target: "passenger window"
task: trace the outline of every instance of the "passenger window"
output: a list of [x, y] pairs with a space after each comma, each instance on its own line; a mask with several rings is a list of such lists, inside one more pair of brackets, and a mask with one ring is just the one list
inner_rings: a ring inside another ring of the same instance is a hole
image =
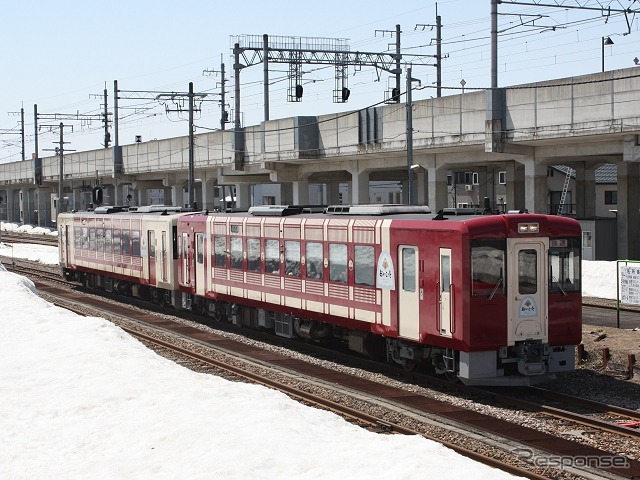
[[121, 230], [114, 230], [113, 233], [113, 253], [119, 255], [121, 252], [120, 231]]
[[112, 231], [108, 228], [105, 232], [105, 253], [112, 253]]
[[122, 234], [122, 254], [125, 255], [130, 255], [131, 251], [130, 238], [130, 232], [128, 231], [123, 231]]
[[330, 274], [329, 280], [334, 282], [347, 283], [347, 245], [343, 244], [329, 244], [329, 264]]
[[504, 240], [473, 240], [471, 246], [471, 266], [472, 296], [483, 296], [492, 298], [496, 295], [501, 296], [505, 294], [506, 279], [505, 278], [505, 270], [506, 244]]
[[289, 276], [300, 276], [300, 241], [285, 241], [285, 274]]
[[567, 239], [553, 239], [550, 241], [549, 256], [549, 290], [553, 292], [578, 292], [581, 288], [581, 274], [580, 270], [581, 264], [581, 245], [579, 236]]
[[140, 256], [141, 253], [140, 248], [140, 231], [136, 230], [131, 232], [132, 234], [132, 255], [135, 256]]
[[230, 245], [230, 268], [242, 269], [243, 252], [242, 245], [242, 237], [232, 237]]
[[82, 246], [82, 232], [81, 228], [76, 227], [74, 230], [75, 242], [75, 248], [79, 250]]
[[204, 236], [202, 233], [198, 233], [197, 235], [196, 233], [196, 260], [198, 264], [203, 264], [204, 262]]
[[90, 228], [89, 231], [89, 247], [91, 251], [95, 250], [96, 243], [95, 238], [96, 233], [94, 228]]
[[82, 230], [82, 248], [84, 249], [88, 249], [89, 243], [88, 227], [83, 227]]
[[214, 236], [214, 246], [215, 266], [217, 267], [226, 268], [227, 264], [227, 256], [226, 237], [222, 236]]
[[375, 282], [374, 279], [375, 275], [374, 256], [374, 246], [367, 246], [359, 245], [355, 247], [354, 257], [355, 263], [355, 283], [359, 285], [374, 286]]
[[[402, 279], [402, 287], [404, 291], [411, 292], [416, 292], [416, 252], [414, 248], [402, 248], [402, 270], [403, 274]], [[441, 257], [445, 259], [449, 257]]]
[[265, 240], [265, 273], [278, 274], [280, 273], [280, 253], [279, 240]]
[[247, 238], [247, 270], [251, 271], [260, 272], [260, 240], [257, 238]]
[[96, 230], [96, 235], [97, 249], [98, 253], [103, 251], [104, 239], [104, 229], [100, 228]]
[[310, 279], [321, 280], [323, 279], [323, 247], [321, 243], [311, 242], [306, 242], [306, 277]]
[[535, 249], [523, 249], [518, 252], [518, 276], [519, 294], [533, 294], [537, 293], [537, 253]]

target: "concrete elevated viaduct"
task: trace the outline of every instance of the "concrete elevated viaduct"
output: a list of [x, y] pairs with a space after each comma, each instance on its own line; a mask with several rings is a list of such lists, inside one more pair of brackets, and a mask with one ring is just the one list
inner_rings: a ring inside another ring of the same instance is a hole
[[[370, 183], [379, 180], [398, 182], [404, 193], [409, 177], [414, 184], [414, 203], [427, 204], [435, 211], [452, 204], [450, 193], [451, 176], [456, 172], [474, 171], [477, 199], [489, 198], [493, 205], [500, 203], [508, 209], [526, 209], [530, 212], [548, 213], [550, 203], [547, 173], [550, 165], [566, 165], [575, 170], [571, 212], [578, 220], [595, 218], [595, 171], [601, 164], [617, 165], [617, 233], [617, 258], [640, 258], [640, 67], [600, 73], [416, 101], [412, 104], [413, 142], [413, 170], [407, 163], [407, 105], [391, 104], [346, 113], [277, 119], [246, 127], [239, 132], [219, 131], [194, 136], [195, 197], [198, 207], [212, 209], [220, 205], [222, 186], [234, 186], [237, 209], [250, 207], [255, 185], [277, 185], [279, 203], [320, 203], [312, 186], [321, 185], [321, 203], [337, 203], [340, 185], [348, 192], [342, 203], [371, 203]], [[97, 182], [104, 186], [106, 202], [113, 204], [151, 204], [150, 192], [164, 191], [164, 204], [185, 204], [189, 162], [187, 136], [121, 146], [121, 154], [114, 155], [112, 148], [67, 154], [64, 158], [64, 196], [67, 202], [62, 209], [84, 209], [90, 202], [90, 191]], [[57, 196], [59, 160], [56, 156], [0, 165], [1, 219], [43, 225], [51, 225], [51, 196]], [[498, 171], [505, 182], [497, 182]]]

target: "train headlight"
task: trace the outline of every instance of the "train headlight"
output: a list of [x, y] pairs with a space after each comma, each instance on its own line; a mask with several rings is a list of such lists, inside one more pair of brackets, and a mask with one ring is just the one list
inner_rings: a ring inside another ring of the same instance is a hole
[[529, 233], [534, 234], [539, 233], [539, 224], [537, 223], [522, 223], [518, 224], [518, 233], [523, 234], [525, 234]]

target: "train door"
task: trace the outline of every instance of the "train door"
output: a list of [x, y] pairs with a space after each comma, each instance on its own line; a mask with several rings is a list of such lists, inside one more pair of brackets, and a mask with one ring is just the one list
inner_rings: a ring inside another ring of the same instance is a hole
[[162, 281], [167, 283], [167, 244], [166, 231], [162, 231], [161, 240], [161, 255], [160, 259], [161, 263]]
[[64, 242], [64, 247], [61, 252], [64, 254], [64, 258], [62, 259], [62, 263], [68, 265], [72, 264], [72, 258], [70, 254], [71, 252], [71, 245], [75, 240], [73, 227], [69, 226], [70, 225], [65, 225], [65, 232], [63, 236]]
[[510, 345], [523, 340], [538, 340], [547, 341], [548, 312], [547, 303], [547, 292], [548, 264], [547, 260], [548, 240], [544, 239], [529, 240], [517, 239], [508, 239], [508, 280], [509, 318], [508, 340]]
[[205, 292], [205, 264], [204, 260], [205, 256], [204, 251], [204, 233], [197, 233], [195, 236], [196, 243], [195, 260], [195, 291], [197, 295], [204, 296]]
[[190, 265], [189, 242], [189, 237], [188, 233], [183, 233], [181, 239], [182, 253], [181, 251], [182, 259], [182, 267], [181, 272], [182, 280], [182, 284], [186, 286], [190, 286]]
[[418, 285], [418, 250], [417, 246], [401, 245], [398, 248], [398, 261], [400, 269], [399, 273], [398, 298], [398, 334], [402, 337], [414, 340], [419, 340], [419, 297], [420, 297]]
[[447, 248], [440, 248], [439, 259], [439, 302], [440, 334], [444, 336], [452, 336], [452, 292], [451, 269], [451, 249]]
[[150, 230], [147, 232], [148, 236], [148, 259], [149, 281], [150, 286], [156, 285], [156, 252], [155, 235], [155, 231]]

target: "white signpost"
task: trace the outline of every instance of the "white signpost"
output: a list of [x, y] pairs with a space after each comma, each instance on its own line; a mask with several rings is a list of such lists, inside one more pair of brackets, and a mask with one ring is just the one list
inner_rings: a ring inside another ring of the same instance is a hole
[[640, 261], [632, 260], [617, 260], [617, 327], [620, 328], [620, 324], [619, 309], [620, 303], [629, 304], [640, 305]]

